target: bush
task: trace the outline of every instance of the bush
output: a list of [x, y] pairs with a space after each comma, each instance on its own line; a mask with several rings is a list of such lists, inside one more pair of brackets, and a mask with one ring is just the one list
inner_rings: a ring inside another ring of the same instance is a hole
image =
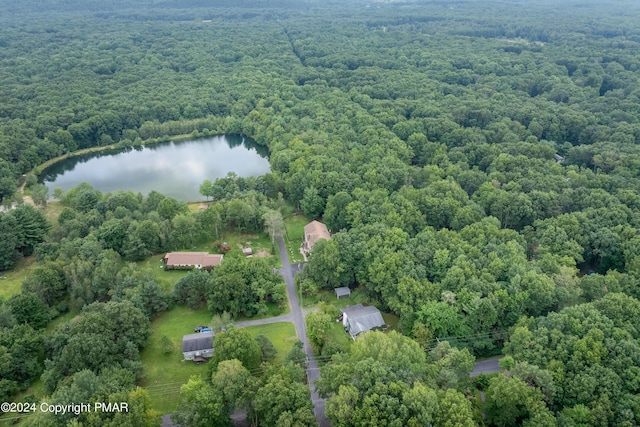
[[170, 339], [170, 338], [165, 335], [163, 335], [160, 340], [160, 344], [162, 351], [162, 353], [166, 356], [172, 354], [175, 349], [173, 343]]

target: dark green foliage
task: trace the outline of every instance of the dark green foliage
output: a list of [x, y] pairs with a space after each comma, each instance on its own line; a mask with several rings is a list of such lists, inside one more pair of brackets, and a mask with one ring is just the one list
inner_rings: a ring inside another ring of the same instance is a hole
[[260, 347], [262, 356], [262, 361], [269, 361], [274, 359], [277, 353], [275, 347], [271, 341], [270, 341], [266, 335], [260, 334], [255, 338], [257, 342]]
[[19, 239], [16, 231], [18, 226], [16, 219], [14, 217], [4, 213], [0, 213], [0, 271], [8, 270], [14, 267], [17, 253], [16, 249], [18, 245]]
[[224, 262], [212, 272], [210, 284], [210, 292], [207, 297], [207, 305], [213, 315], [228, 312], [233, 319], [242, 314], [249, 316], [266, 313], [266, 303], [271, 302], [282, 304], [285, 299], [285, 289], [281, 277], [273, 272], [267, 260], [261, 258], [225, 257]]
[[170, 355], [174, 352], [175, 348], [171, 340], [165, 335], [164, 334], [161, 338], [160, 343], [161, 348], [164, 355], [166, 356]]
[[175, 303], [184, 304], [191, 308], [197, 308], [201, 306], [205, 303], [211, 287], [211, 275], [205, 270], [199, 270], [197, 269], [190, 272], [176, 283], [173, 294]]
[[[517, 361], [527, 362], [529, 366], [516, 364], [512, 371], [513, 375], [538, 390], [546, 402], [558, 408], [565, 408], [560, 415], [560, 419], [581, 419], [588, 415], [593, 422], [602, 425], [619, 425], [630, 421], [629, 415], [636, 412], [637, 403], [634, 397], [638, 390], [634, 366], [640, 358], [640, 346], [636, 343], [639, 335], [636, 318], [640, 313], [640, 302], [632, 297], [617, 293], [609, 293], [601, 299], [591, 303], [574, 306], [538, 319], [523, 321], [513, 332], [505, 349]], [[526, 405], [519, 410], [528, 411], [533, 405]]]
[[146, 343], [151, 332], [149, 321], [143, 312], [128, 301], [121, 302], [95, 303], [88, 305], [74, 322], [54, 335], [51, 341], [49, 358], [51, 362], [47, 364], [45, 375], [45, 384], [49, 391], [53, 391], [62, 378], [86, 369], [97, 372], [107, 367], [118, 367], [128, 369], [137, 379], [141, 373], [139, 362], [139, 351]]
[[36, 245], [43, 241], [50, 227], [43, 213], [29, 205], [24, 204], [19, 206], [8, 213], [0, 212], [0, 270], [7, 270], [13, 268], [18, 253], [27, 256], [32, 254]]
[[53, 306], [58, 302], [67, 296], [67, 285], [63, 269], [61, 263], [49, 261], [45, 263], [37, 265], [31, 274], [23, 284], [23, 291], [34, 293], [48, 305]]
[[17, 391], [26, 389], [42, 372], [41, 362], [43, 351], [43, 340], [42, 335], [27, 324], [11, 326], [0, 325], [0, 400], [9, 401], [11, 396]]
[[48, 307], [36, 294], [29, 292], [17, 294], [8, 299], [7, 304], [11, 309], [11, 312], [17, 324], [28, 324], [35, 329], [40, 329], [44, 328], [50, 319], [49, 316]]
[[298, 365], [305, 368], [308, 357], [303, 349], [303, 344], [301, 340], [296, 340], [292, 348], [285, 358], [286, 362], [290, 362]]

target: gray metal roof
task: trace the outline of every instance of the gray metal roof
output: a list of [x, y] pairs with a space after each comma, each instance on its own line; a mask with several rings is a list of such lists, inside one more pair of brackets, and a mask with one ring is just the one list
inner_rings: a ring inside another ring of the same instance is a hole
[[197, 351], [211, 349], [213, 348], [213, 339], [215, 335], [213, 332], [207, 332], [203, 333], [199, 333], [187, 335], [183, 336], [182, 351], [185, 352]]
[[385, 323], [379, 310], [373, 306], [364, 306], [361, 304], [341, 309], [342, 313], [347, 314], [347, 321], [350, 327], [349, 332], [352, 337], [354, 337], [362, 332], [368, 331], [374, 328], [384, 326]]
[[346, 287], [337, 287], [339, 288], [335, 288], [334, 290], [338, 298], [342, 296], [350, 295], [351, 291], [350, 292], [350, 288]]

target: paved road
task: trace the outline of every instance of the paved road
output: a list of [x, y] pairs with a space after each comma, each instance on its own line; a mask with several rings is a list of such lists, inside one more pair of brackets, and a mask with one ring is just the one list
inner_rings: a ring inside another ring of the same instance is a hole
[[486, 374], [498, 372], [502, 371], [499, 365], [499, 361], [503, 356], [497, 356], [492, 358], [476, 362], [474, 370], [471, 372], [470, 376], [473, 377], [480, 375], [482, 373]]
[[320, 377], [318, 366], [316, 362], [307, 336], [303, 313], [299, 301], [293, 277], [294, 277], [292, 266], [289, 261], [287, 250], [281, 235], [278, 239], [278, 243], [282, 266], [280, 272], [284, 279], [286, 284], [290, 310], [298, 338], [303, 342], [303, 348], [309, 359], [307, 367], [307, 376], [309, 385], [311, 392], [311, 398], [314, 408], [314, 413], [317, 421], [320, 427], [330, 427], [330, 424], [324, 413], [325, 405], [325, 400], [321, 398], [315, 390], [315, 381]]

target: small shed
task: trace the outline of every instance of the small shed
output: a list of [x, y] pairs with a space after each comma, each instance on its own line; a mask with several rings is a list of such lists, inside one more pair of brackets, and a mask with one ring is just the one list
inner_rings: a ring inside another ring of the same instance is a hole
[[556, 153], [554, 156], [556, 163], [563, 163], [565, 159], [564, 157]]
[[245, 256], [252, 255], [252, 248], [250, 247], [246, 247], [248, 248], [243, 248], [242, 251]]
[[212, 332], [202, 332], [183, 336], [182, 349], [183, 355], [185, 360], [201, 360], [204, 358], [209, 358], [213, 356], [213, 341], [215, 334]]
[[343, 297], [350, 297], [351, 292], [349, 287], [339, 287], [334, 289], [335, 293], [336, 293], [337, 299], [339, 299]]

